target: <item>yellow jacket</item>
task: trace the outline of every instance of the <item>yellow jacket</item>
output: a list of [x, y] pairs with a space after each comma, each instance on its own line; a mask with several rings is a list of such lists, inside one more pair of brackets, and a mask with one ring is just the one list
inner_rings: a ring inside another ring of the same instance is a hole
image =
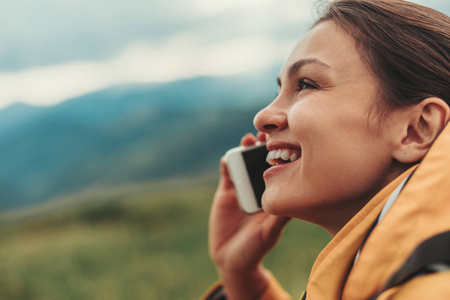
[[[401, 175], [382, 190], [359, 212], [348, 222], [323, 250], [314, 263], [307, 286], [306, 300], [357, 300], [368, 299], [381, 290], [394, 273], [399, 269], [410, 255], [424, 240], [443, 232], [450, 231], [450, 126], [447, 126], [437, 139], [421, 163]], [[377, 297], [377, 300], [450, 299], [450, 271], [414, 277], [403, 284], [389, 289]], [[408, 175], [414, 172], [385, 216], [375, 227], [366, 240], [355, 264], [355, 257], [389, 197]], [[273, 278], [265, 292], [259, 300], [280, 299], [292, 299]]]

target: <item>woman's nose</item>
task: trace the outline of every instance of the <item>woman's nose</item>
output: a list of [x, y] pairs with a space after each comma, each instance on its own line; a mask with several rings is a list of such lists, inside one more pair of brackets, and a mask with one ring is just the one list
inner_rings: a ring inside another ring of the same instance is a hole
[[257, 113], [254, 119], [254, 125], [257, 130], [261, 132], [268, 133], [278, 130], [284, 129], [287, 125], [287, 115], [281, 110], [277, 109], [274, 104], [274, 102]]

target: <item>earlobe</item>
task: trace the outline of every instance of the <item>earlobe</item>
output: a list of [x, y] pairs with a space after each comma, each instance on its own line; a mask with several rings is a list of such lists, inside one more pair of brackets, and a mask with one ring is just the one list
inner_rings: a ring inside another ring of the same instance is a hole
[[423, 101], [406, 109], [408, 118], [405, 120], [407, 121], [401, 141], [398, 145], [394, 152], [394, 158], [402, 163], [416, 163], [422, 159], [438, 135], [450, 118], [450, 109], [448, 104], [440, 98], [433, 97], [422, 100]]

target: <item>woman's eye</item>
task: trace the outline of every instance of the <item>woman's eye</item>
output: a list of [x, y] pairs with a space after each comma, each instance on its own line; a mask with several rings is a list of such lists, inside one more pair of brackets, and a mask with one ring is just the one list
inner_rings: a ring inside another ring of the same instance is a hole
[[298, 82], [297, 83], [298, 91], [301, 91], [307, 89], [318, 89], [318, 87], [315, 83], [310, 80], [306, 79], [300, 79], [296, 81]]

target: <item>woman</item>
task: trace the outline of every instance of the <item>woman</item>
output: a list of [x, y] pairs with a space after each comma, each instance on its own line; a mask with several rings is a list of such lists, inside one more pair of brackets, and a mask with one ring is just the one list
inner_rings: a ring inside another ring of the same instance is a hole
[[[417, 245], [429, 237], [450, 229], [450, 212], [435, 207], [422, 218], [421, 207], [414, 198], [418, 195], [415, 182], [423, 178], [435, 167], [434, 158], [447, 145], [445, 141], [429, 154], [431, 163], [423, 162], [382, 221], [377, 217], [393, 192], [416, 168], [450, 118], [450, 17], [428, 8], [399, 0], [339, 0], [331, 2], [322, 16], [296, 46], [281, 71], [278, 79], [279, 94], [273, 102], [256, 115], [254, 123], [260, 133], [257, 138], [252, 135], [243, 136], [241, 145], [253, 145], [257, 139], [267, 142], [268, 151], [286, 150], [299, 156], [296, 161], [271, 160], [272, 167], [264, 173], [266, 188], [262, 201], [265, 212], [252, 215], [242, 214], [238, 207], [233, 186], [223, 161], [221, 165], [221, 179], [213, 203], [210, 219], [210, 252], [221, 279], [220, 287], [208, 294], [210, 299], [255, 299], [290, 299], [261, 263], [263, 258], [277, 242], [284, 227], [291, 218], [301, 219], [323, 226], [334, 238], [319, 256], [313, 268], [308, 285], [306, 299], [367, 299], [375, 296]], [[412, 292], [416, 300], [421, 293], [434, 293], [438, 300], [446, 294], [450, 300], [450, 290], [442, 282], [450, 280], [449, 272], [441, 272], [412, 280], [381, 295], [378, 299], [408, 299]], [[440, 221], [426, 230], [411, 221], [411, 214], [424, 222]], [[406, 227], [395, 234], [399, 220], [405, 220]], [[422, 188], [418, 194], [426, 196]]]

